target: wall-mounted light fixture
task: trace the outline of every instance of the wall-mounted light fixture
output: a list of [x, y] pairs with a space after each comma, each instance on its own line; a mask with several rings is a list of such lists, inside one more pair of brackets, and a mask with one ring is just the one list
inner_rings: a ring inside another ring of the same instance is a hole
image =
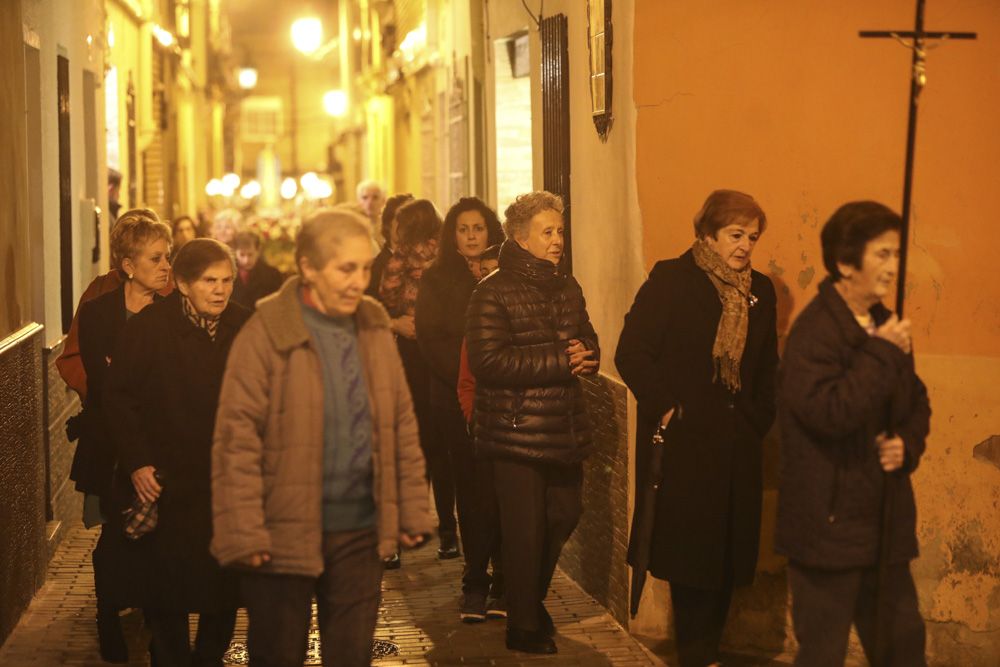
[[154, 24], [152, 31], [154, 36], [161, 45], [166, 48], [169, 48], [174, 45], [176, 40], [171, 32], [163, 28], [157, 24]]
[[348, 110], [348, 97], [344, 90], [335, 89], [326, 92], [323, 97], [323, 103], [326, 113], [334, 117], [342, 117], [346, 115]]
[[606, 140], [612, 124], [611, 104], [612, 96], [612, 0], [588, 0], [588, 32], [590, 88], [593, 120], [598, 133], [602, 141]]
[[251, 90], [256, 87], [258, 80], [258, 71], [253, 67], [241, 67], [238, 72], [238, 83], [241, 89], [246, 90]]
[[291, 28], [291, 36], [292, 42], [295, 48], [304, 54], [309, 55], [317, 51], [321, 45], [323, 40], [323, 30], [322, 23], [319, 18], [313, 17], [303, 17], [293, 22]]

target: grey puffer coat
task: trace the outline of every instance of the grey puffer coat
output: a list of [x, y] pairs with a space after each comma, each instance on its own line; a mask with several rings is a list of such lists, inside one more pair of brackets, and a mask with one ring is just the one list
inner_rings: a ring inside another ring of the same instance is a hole
[[598, 338], [590, 321], [580, 284], [548, 261], [537, 259], [513, 241], [506, 241], [501, 248], [498, 271], [483, 280], [471, 297], [466, 318], [466, 336], [470, 368], [477, 381], [473, 425], [477, 454], [491, 457], [512, 458], [569, 465], [583, 461], [591, 447], [591, 432], [579, 380], [572, 374], [566, 352], [569, 340], [578, 339], [599, 358]]

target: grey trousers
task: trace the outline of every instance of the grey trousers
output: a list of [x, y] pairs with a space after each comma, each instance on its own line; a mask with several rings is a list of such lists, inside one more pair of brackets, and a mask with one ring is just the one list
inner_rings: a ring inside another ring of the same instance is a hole
[[312, 598], [316, 596], [323, 667], [365, 667], [371, 664], [372, 642], [377, 619], [383, 566], [378, 554], [376, 530], [368, 529], [323, 534], [324, 572], [317, 578], [293, 575], [272, 574], [265, 571], [244, 574], [240, 583], [249, 616], [248, 649], [251, 667], [301, 667], [306, 657]]

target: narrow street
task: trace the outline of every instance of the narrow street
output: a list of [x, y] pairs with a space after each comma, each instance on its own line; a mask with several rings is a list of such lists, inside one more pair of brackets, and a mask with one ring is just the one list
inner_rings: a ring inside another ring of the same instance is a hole
[[[461, 559], [438, 561], [432, 546], [404, 555], [404, 565], [400, 570], [387, 572], [383, 584], [383, 601], [376, 638], [398, 645], [398, 654], [374, 660], [377, 666], [456, 664], [495, 665], [545, 664], [550, 665], [658, 665], [664, 664], [621, 628], [608, 613], [561, 573], [557, 574], [547, 605], [557, 625], [559, 654], [548, 657], [509, 652], [504, 645], [504, 622], [496, 621], [472, 625], [459, 622], [457, 608], [460, 587]], [[93, 580], [90, 557], [98, 532], [81, 528], [74, 529], [59, 548], [50, 565], [47, 579], [0, 653], [0, 667], [100, 666], [108, 664], [101, 661], [97, 649]], [[147, 653], [148, 634], [142, 626], [142, 612], [132, 611], [122, 618], [133, 661], [127, 664], [138, 667], [149, 665]], [[234, 639], [227, 664], [246, 664], [242, 649], [246, 631], [246, 616], [241, 610]], [[308, 664], [319, 664], [316, 641], [311, 641]]]

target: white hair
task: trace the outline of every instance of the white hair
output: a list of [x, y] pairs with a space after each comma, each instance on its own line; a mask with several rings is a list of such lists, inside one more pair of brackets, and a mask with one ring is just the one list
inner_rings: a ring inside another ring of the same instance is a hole
[[364, 191], [373, 188], [377, 189], [381, 195], [384, 195], [384, 191], [381, 185], [377, 181], [370, 179], [361, 181], [357, 186], [356, 191], [356, 197], [360, 198]]

